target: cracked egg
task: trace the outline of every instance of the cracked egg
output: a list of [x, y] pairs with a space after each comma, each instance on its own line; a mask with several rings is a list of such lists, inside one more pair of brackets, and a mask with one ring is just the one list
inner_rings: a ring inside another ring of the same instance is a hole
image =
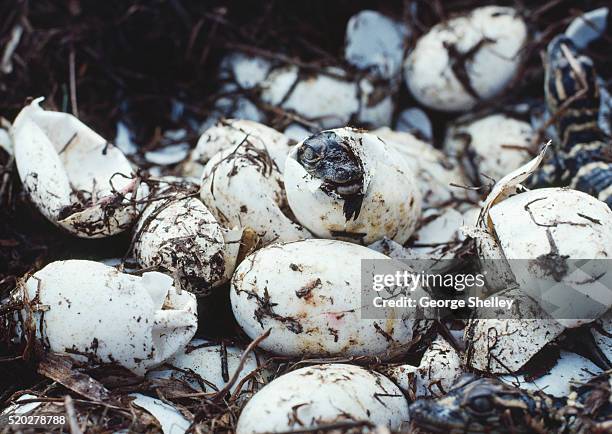
[[414, 49], [407, 58], [404, 64], [405, 81], [413, 96], [422, 104], [433, 109], [444, 111], [466, 111], [471, 109], [481, 100], [489, 99], [501, 93], [515, 75], [521, 63], [521, 50], [528, 39], [526, 24], [515, 9], [507, 7], [485, 6], [473, 10], [467, 14], [450, 19], [434, 26], [418, 40]]
[[298, 221], [318, 237], [339, 239], [364, 244], [369, 244], [386, 237], [401, 244], [405, 243], [415, 230], [421, 212], [421, 195], [412, 167], [406, 163], [401, 155], [374, 135], [350, 128], [321, 131], [299, 143], [290, 153], [286, 161], [284, 176], [289, 204]]

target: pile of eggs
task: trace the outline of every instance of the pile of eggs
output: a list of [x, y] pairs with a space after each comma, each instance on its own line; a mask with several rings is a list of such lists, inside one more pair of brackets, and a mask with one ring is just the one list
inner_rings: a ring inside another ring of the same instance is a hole
[[[548, 307], [531, 298], [542, 281], [550, 282], [546, 261], [535, 262], [529, 273], [516, 269], [491, 270], [487, 283], [491, 295], [521, 299], [519, 319], [473, 319], [450, 331], [454, 339], [437, 332], [434, 323], [412, 311], [380, 310], [380, 320], [364, 319], [361, 295], [361, 261], [397, 258], [455, 260], [473, 243], [472, 255], [485, 267], [488, 258], [535, 260], [552, 252], [564, 259], [605, 258], [612, 256], [612, 212], [604, 203], [584, 193], [560, 187], [526, 191], [519, 185], [540, 161], [528, 152], [535, 129], [530, 123], [501, 112], [476, 117], [464, 114], [483, 101], [493, 99], [509, 86], [521, 65], [521, 51], [529, 37], [525, 22], [513, 8], [486, 5], [432, 27], [405, 57], [409, 28], [374, 11], [364, 11], [348, 21], [345, 60], [361, 73], [355, 78], [342, 69], [330, 68], [306, 79], [296, 65], [273, 65], [267, 60], [233, 52], [221, 64], [230, 89], [257, 89], [261, 100], [310, 120], [308, 127], [293, 124], [284, 133], [264, 125], [265, 117], [250, 100], [216, 102], [216, 118], [231, 115], [242, 119], [210, 119], [195, 148], [170, 176], [145, 176], [122, 152], [73, 115], [45, 110], [38, 98], [24, 107], [0, 142], [0, 151], [13, 156], [25, 192], [38, 212], [70, 237], [101, 238], [131, 230], [130, 254], [137, 268], [80, 259], [55, 261], [22, 278], [8, 301], [23, 306], [10, 318], [14, 344], [35, 348], [37, 357], [56, 352], [81, 368], [114, 364], [150, 381], [179, 380], [197, 394], [224, 392], [239, 397], [243, 407], [235, 429], [240, 434], [311, 429], [349, 422], [356, 427], [399, 429], [410, 421], [409, 401], [444, 396], [463, 372], [495, 376], [524, 390], [544, 389], [556, 397], [569, 395], [571, 382], [584, 382], [603, 369], [581, 355], [564, 350], [547, 373], [534, 379], [526, 369], [532, 359], [576, 329], [585, 327], [602, 353], [612, 360], [610, 297], [601, 301], [591, 320], [554, 320]], [[202, 339], [200, 308], [212, 294], [223, 293], [243, 334], [259, 342], [255, 352]], [[432, 125], [420, 107], [406, 108], [399, 117], [396, 129], [390, 129], [394, 97], [403, 82], [423, 108], [462, 114], [447, 129], [442, 150], [432, 146]], [[131, 394], [132, 403], [157, 417], [164, 432], [184, 432], [191, 424], [171, 403], [142, 394]], [[274, 375], [274, 358], [318, 360], [282, 375]], [[411, 363], [390, 357], [419, 347], [424, 345], [421, 360]], [[465, 187], [485, 184], [489, 178], [498, 182], [486, 198]], [[37, 411], [18, 399], [3, 414]], [[380, 361], [375, 371], [350, 363], [358, 358]], [[376, 128], [368, 131], [344, 126], [354, 122]]]

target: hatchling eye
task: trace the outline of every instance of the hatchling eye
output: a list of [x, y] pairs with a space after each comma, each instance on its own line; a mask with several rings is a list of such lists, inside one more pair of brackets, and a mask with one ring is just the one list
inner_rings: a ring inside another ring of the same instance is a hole
[[321, 157], [310, 147], [305, 147], [301, 155], [302, 160], [308, 162], [313, 162], [319, 160]]
[[493, 410], [493, 404], [491, 400], [485, 396], [479, 396], [474, 398], [469, 401], [468, 406], [474, 411], [478, 413], [487, 413]]

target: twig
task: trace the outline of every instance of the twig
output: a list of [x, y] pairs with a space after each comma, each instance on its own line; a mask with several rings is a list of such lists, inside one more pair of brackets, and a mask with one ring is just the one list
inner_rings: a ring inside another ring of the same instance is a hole
[[78, 110], [77, 102], [76, 85], [75, 60], [75, 54], [74, 47], [71, 47], [69, 57], [69, 64], [70, 86], [70, 96], [73, 116], [79, 117]]
[[64, 405], [66, 409], [67, 417], [71, 434], [83, 434], [78, 424], [76, 417], [73, 401], [70, 395], [66, 395], [64, 399]]

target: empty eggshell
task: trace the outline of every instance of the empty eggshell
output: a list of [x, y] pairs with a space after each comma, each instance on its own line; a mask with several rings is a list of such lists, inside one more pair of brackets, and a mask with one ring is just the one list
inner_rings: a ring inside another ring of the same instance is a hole
[[432, 343], [424, 354], [418, 367], [410, 365], [401, 365], [392, 367], [385, 370], [385, 374], [395, 382], [403, 390], [411, 397], [438, 397], [447, 393], [457, 378], [462, 375], [464, 371], [462, 367], [461, 356], [445, 339], [438, 337]]
[[465, 199], [467, 195], [466, 190], [452, 186], [451, 184], [465, 186], [469, 184], [460, 170], [459, 165], [453, 162], [442, 153], [431, 145], [418, 139], [410, 133], [390, 130], [389, 128], [384, 127], [372, 131], [372, 133], [380, 138], [387, 144], [405, 157], [406, 162], [416, 176], [422, 195], [424, 208], [444, 206], [455, 199]]
[[346, 31], [346, 39], [344, 55], [347, 61], [361, 70], [365, 70], [382, 79], [392, 79], [400, 73], [403, 59], [405, 38], [408, 32], [405, 26], [375, 11], [369, 10], [363, 10], [349, 19]]
[[141, 277], [121, 273], [116, 269], [93, 261], [77, 260], [55, 261], [35, 273], [22, 286], [18, 287], [16, 296], [26, 303], [21, 315], [26, 337], [30, 336], [29, 331], [34, 332], [39, 343], [48, 350], [65, 354], [80, 362], [107, 363], [116, 363], [142, 376], [147, 369], [160, 364], [186, 345], [193, 336], [197, 328], [196, 305], [195, 296], [185, 291], [179, 292], [173, 288], [171, 277], [155, 272], [144, 273]]
[[305, 367], [280, 376], [267, 385], [248, 402], [241, 413], [236, 429], [237, 434], [286, 432], [298, 429], [315, 431], [317, 427], [338, 423], [346, 423], [364, 421], [379, 425], [383, 425], [395, 430], [409, 418], [407, 401], [399, 389], [389, 379], [378, 373], [368, 371], [360, 367], [343, 364], [330, 364]]
[[221, 66], [221, 79], [228, 79], [233, 81], [242, 89], [252, 89], [265, 79], [271, 67], [270, 62], [262, 57], [254, 56], [249, 56], [243, 53], [237, 52], [228, 54], [222, 61]]
[[601, 37], [605, 32], [607, 25], [607, 20], [609, 13], [609, 7], [602, 7], [587, 12], [575, 18], [568, 26], [565, 33], [579, 49], [585, 49], [591, 42]]
[[571, 386], [578, 384], [583, 384], [603, 371], [587, 359], [577, 354], [565, 351], [561, 351], [559, 361], [544, 375], [534, 379], [528, 379], [523, 375], [505, 375], [498, 377], [501, 381], [527, 391], [542, 391], [555, 397], [568, 397], [571, 391]]
[[194, 185], [189, 189], [180, 184], [169, 183], [158, 191], [149, 195], [151, 202], [141, 214], [136, 226], [133, 243], [135, 258], [142, 267], [151, 269], [158, 267], [173, 274], [181, 288], [200, 294], [208, 292], [211, 288], [226, 282], [231, 277], [240, 246], [240, 235], [232, 241], [233, 231], [224, 230], [199, 198], [193, 197], [197, 192], [198, 186]]
[[134, 207], [129, 201], [135, 186], [135, 180], [130, 163], [118, 149], [70, 114], [48, 111], [40, 107], [41, 97], [24, 108], [16, 118], [12, 131], [17, 168], [24, 187], [33, 203], [48, 220], [80, 237], [97, 238], [112, 235], [127, 229], [136, 215]]
[[249, 256], [238, 266], [232, 280], [231, 299], [234, 316], [245, 332], [254, 339], [270, 328], [272, 333], [259, 345], [263, 349], [278, 354], [294, 356], [315, 355], [338, 356], [361, 355], [380, 355], [410, 341], [413, 336], [413, 328], [418, 325], [416, 309], [405, 309], [400, 317], [396, 309], [380, 307], [381, 320], [362, 319], [361, 284], [361, 260], [372, 259], [391, 261], [388, 257], [362, 246], [335, 240], [311, 239], [289, 243], [272, 245], [259, 250]]
[[[289, 204], [298, 221], [319, 237], [340, 239], [367, 244], [386, 237], [402, 244], [407, 241], [415, 228], [421, 211], [421, 197], [412, 168], [396, 151], [374, 135], [350, 128], [343, 128], [319, 133], [298, 144], [291, 152], [286, 161], [284, 176]], [[324, 155], [308, 170], [301, 154], [315, 148]]]
[[143, 409], [152, 415], [159, 423], [163, 434], [184, 434], [190, 426], [190, 423], [178, 410], [167, 403], [155, 398], [150, 397], [139, 393], [133, 393], [128, 396], [133, 397], [132, 404]]
[[484, 178], [483, 174], [495, 180], [499, 180], [509, 172], [521, 166], [530, 159], [530, 152], [531, 140], [534, 132], [530, 124], [501, 114], [496, 114], [465, 123], [458, 122], [448, 130], [444, 145], [446, 153], [452, 158], [462, 163], [465, 172], [473, 184], [481, 185], [489, 183], [488, 179]]
[[227, 228], [250, 228], [256, 232], [264, 244], [276, 241], [292, 241], [310, 237], [310, 232], [292, 220], [284, 188], [283, 177], [267, 150], [259, 147], [247, 138], [232, 148], [219, 152], [207, 163], [203, 174], [200, 194], [203, 202], [220, 224]]
[[515, 75], [521, 62], [521, 51], [527, 39], [527, 26], [515, 9], [507, 7], [485, 6], [473, 10], [467, 14], [450, 19], [434, 26], [418, 40], [414, 49], [407, 58], [404, 65], [405, 81], [412, 94], [419, 102], [433, 109], [445, 111], [467, 111], [476, 105], [479, 100], [489, 99], [501, 93]]
[[511, 374], [518, 371], [534, 356], [548, 344], [558, 337], [565, 329], [562, 325], [548, 316], [536, 302], [519, 289], [512, 289], [495, 293], [496, 297], [514, 300], [514, 313], [511, 318], [492, 318], [488, 315], [480, 314], [478, 308], [465, 330], [464, 340], [467, 344], [465, 355], [465, 366], [479, 371], [494, 374]]
[[[165, 362], [165, 364], [147, 373], [147, 378], [176, 378], [186, 382], [197, 391], [208, 392], [221, 390], [234, 375], [239, 366], [243, 350], [234, 346], [228, 346], [224, 349], [221, 345], [213, 344], [201, 339], [194, 339], [182, 350]], [[257, 357], [250, 352], [236, 382], [229, 391], [233, 393], [244, 378], [258, 368]], [[247, 381], [241, 388], [242, 391], [252, 390], [256, 384], [256, 378]], [[224, 379], [223, 366], [224, 350], [226, 355], [228, 377]]]
[[419, 138], [429, 141], [432, 141], [433, 135], [432, 125], [426, 113], [418, 107], [413, 107], [402, 111], [398, 116], [395, 128], [398, 132], [407, 132], [414, 135]]
[[255, 147], [267, 150], [279, 170], [283, 171], [285, 158], [293, 144], [290, 139], [281, 133], [256, 121], [237, 119], [224, 120], [209, 128], [201, 135], [196, 146], [182, 170], [183, 176], [201, 177], [205, 165], [215, 154], [237, 146], [247, 139]]

